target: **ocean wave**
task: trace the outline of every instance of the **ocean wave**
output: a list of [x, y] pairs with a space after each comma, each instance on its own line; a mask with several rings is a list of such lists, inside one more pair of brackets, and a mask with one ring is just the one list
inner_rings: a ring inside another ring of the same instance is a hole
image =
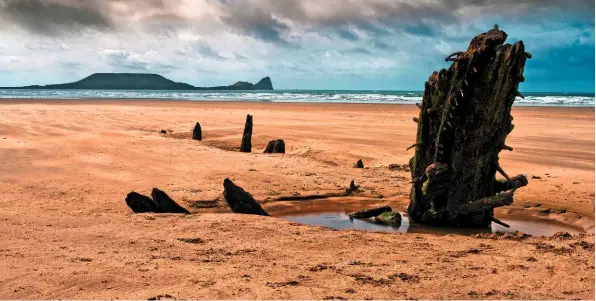
[[[31, 99], [164, 99], [198, 101], [259, 101], [268, 102], [345, 103], [375, 103], [398, 104], [413, 104], [422, 100], [422, 92], [410, 91], [312, 91], [291, 90], [261, 91], [165, 91], [143, 90], [136, 91], [116, 90], [0, 90], [0, 98]], [[595, 103], [594, 95], [584, 94], [562, 94], [528, 93], [525, 99], [518, 98], [514, 105], [525, 106], [577, 106], [592, 107]]]

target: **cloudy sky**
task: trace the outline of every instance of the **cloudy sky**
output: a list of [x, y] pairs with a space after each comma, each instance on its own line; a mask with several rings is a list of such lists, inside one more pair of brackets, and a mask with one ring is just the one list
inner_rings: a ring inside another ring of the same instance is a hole
[[594, 91], [594, 0], [449, 0], [441, 1], [419, 0], [102, 0], [0, 0], [0, 86], [58, 83], [77, 80], [94, 72], [143, 72], [158, 73], [174, 80], [202, 86], [228, 85], [238, 80], [254, 82], [265, 76], [271, 76], [275, 87], [281, 89], [349, 89], [422, 90], [424, 82], [433, 71], [448, 66], [443, 59], [446, 54], [465, 49], [473, 36], [486, 31], [497, 24], [509, 34], [508, 43], [522, 39], [534, 58], [527, 63], [522, 91]]

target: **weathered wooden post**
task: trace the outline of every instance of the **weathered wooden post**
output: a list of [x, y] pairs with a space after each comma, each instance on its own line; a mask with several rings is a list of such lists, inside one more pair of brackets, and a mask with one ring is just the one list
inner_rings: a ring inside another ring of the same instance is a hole
[[252, 195], [240, 187], [236, 185], [230, 180], [227, 177], [224, 181], [224, 197], [229, 206], [234, 213], [249, 214], [266, 216], [270, 216], [262, 207], [253, 197]]
[[128, 206], [136, 213], [144, 213], [148, 212], [163, 213], [178, 213], [191, 214], [188, 210], [179, 205], [164, 192], [154, 187], [151, 194], [152, 198], [135, 192], [130, 192], [127, 196], [125, 200]]
[[264, 153], [271, 153], [269, 154], [276, 153], [285, 153], [285, 144], [284, 140], [280, 139], [274, 139], [276, 140], [271, 140], [264, 151]]
[[[473, 38], [466, 52], [455, 52], [444, 60], [453, 62], [449, 69], [433, 73], [425, 84], [425, 89], [419, 115], [414, 121], [418, 123], [416, 143], [412, 146], [416, 151], [410, 162], [412, 185], [408, 215], [413, 222], [442, 226], [469, 227], [488, 227], [493, 219], [493, 208], [512, 204], [514, 190], [527, 184], [527, 178], [522, 175], [511, 178], [499, 167], [499, 152], [512, 149], [505, 144], [506, 137], [513, 129], [511, 108], [516, 96], [522, 95], [518, 92], [519, 83], [524, 81], [523, 73], [526, 60], [532, 56], [525, 52], [523, 41], [519, 41], [512, 45], [504, 43], [508, 35], [495, 25], [494, 29]], [[495, 175], [498, 170], [508, 181], [504, 183], [496, 180]]]
[[162, 213], [176, 213], [191, 214], [188, 210], [182, 207], [178, 204], [170, 197], [163, 191], [157, 188], [153, 188], [151, 195], [153, 199], [157, 205], [157, 211], [155, 212]]
[[201, 141], [202, 139], [202, 131], [201, 126], [199, 122], [197, 122], [193, 130], [192, 138], [193, 140], [197, 140]]
[[251, 152], [251, 142], [253, 123], [253, 116], [251, 115], [247, 115], [246, 120], [244, 131], [241, 144], [240, 151], [243, 152]]
[[354, 166], [354, 168], [358, 168], [360, 169], [364, 168], [364, 165], [362, 160], [360, 158]]

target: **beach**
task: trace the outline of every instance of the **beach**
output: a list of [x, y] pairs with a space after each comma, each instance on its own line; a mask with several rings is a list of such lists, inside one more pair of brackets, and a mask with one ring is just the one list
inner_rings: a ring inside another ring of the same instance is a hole
[[[530, 184], [516, 191], [513, 205], [497, 211], [497, 217], [528, 214], [574, 227], [580, 235], [540, 237], [411, 233], [380, 233], [351, 230], [343, 231], [297, 223], [278, 218], [301, 206], [291, 201], [275, 201], [280, 198], [342, 192], [353, 179], [363, 189], [349, 209], [389, 204], [403, 212], [407, 205], [412, 181], [407, 170], [389, 170], [389, 164], [405, 165], [415, 152], [406, 148], [415, 143], [417, 107], [413, 105], [369, 104], [311, 104], [252, 102], [204, 102], [149, 100], [0, 100], [0, 237], [0, 299], [87, 299], [96, 298], [143, 299], [167, 295], [180, 299], [437, 299], [592, 299], [594, 290], [594, 108], [534, 107], [513, 107], [515, 128], [506, 141], [513, 151], [500, 153], [501, 167], [511, 175], [526, 174]], [[149, 195], [153, 187], [159, 187], [194, 214], [188, 215], [156, 214], [133, 214], [124, 201], [130, 190]], [[222, 196], [224, 178], [229, 178], [253, 195], [273, 217], [231, 214]], [[238, 153], [246, 115], [254, 115], [253, 153]], [[287, 154], [262, 154], [268, 140], [285, 139]], [[197, 121], [202, 125], [203, 141], [192, 141], [191, 132]], [[327, 207], [340, 208], [343, 200], [334, 198]], [[351, 166], [362, 158], [366, 169], [356, 169]], [[326, 207], [325, 203], [317, 203], [316, 211]]]

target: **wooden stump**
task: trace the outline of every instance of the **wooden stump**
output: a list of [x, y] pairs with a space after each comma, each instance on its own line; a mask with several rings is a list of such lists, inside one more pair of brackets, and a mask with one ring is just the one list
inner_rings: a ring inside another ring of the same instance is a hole
[[[526, 60], [530, 55], [525, 52], [523, 42], [519, 41], [512, 45], [504, 43], [507, 35], [495, 25], [494, 29], [473, 38], [466, 52], [456, 52], [445, 59], [454, 62], [449, 69], [433, 73], [425, 84], [425, 90], [418, 118], [417, 141], [412, 147], [416, 152], [410, 163], [412, 185], [408, 215], [412, 222], [443, 226], [476, 227], [488, 227], [493, 217], [493, 208], [512, 204], [514, 190], [527, 184], [527, 178], [511, 180], [499, 166], [499, 154], [503, 149], [512, 150], [504, 144], [506, 137], [513, 130], [511, 107], [518, 94], [518, 86], [523, 79], [523, 72]], [[497, 170], [507, 179], [507, 185], [495, 180]], [[511, 191], [495, 194], [506, 189]]]
[[364, 168], [364, 165], [362, 160], [360, 158], [354, 166], [356, 168]]
[[146, 213], [150, 212], [159, 213], [179, 213], [190, 214], [190, 212], [184, 208], [179, 205], [173, 200], [164, 192], [156, 188], [154, 188], [152, 192], [152, 198], [140, 194], [133, 191], [128, 194], [125, 200], [128, 206], [136, 213]]
[[192, 139], [195, 140], [202, 141], [202, 131], [201, 126], [199, 122], [197, 122], [193, 130]]
[[351, 180], [351, 181], [348, 188], [346, 188], [345, 193], [345, 195], [351, 195], [355, 192], [361, 191], [360, 190], [360, 185], [357, 185], [355, 184], [355, 180]]
[[274, 140], [271, 140], [268, 144], [264, 152], [265, 153], [285, 153], [285, 144], [284, 140], [278, 139]]
[[138, 213], [157, 212], [157, 205], [152, 199], [147, 196], [143, 195], [133, 191], [128, 194], [125, 200], [127, 205], [129, 206], [134, 213]]
[[224, 181], [224, 197], [229, 206], [234, 213], [249, 214], [257, 215], [270, 216], [261, 206], [252, 196], [252, 195], [240, 187], [236, 185], [230, 180], [227, 177]]
[[253, 124], [253, 116], [251, 115], [247, 115], [245, 125], [244, 131], [241, 144], [240, 151], [243, 152], [251, 152], [251, 143]]
[[161, 213], [174, 213], [191, 214], [188, 210], [182, 207], [178, 204], [165, 193], [157, 188], [153, 188], [151, 195], [153, 199], [157, 205], [157, 209], [156, 212]]

